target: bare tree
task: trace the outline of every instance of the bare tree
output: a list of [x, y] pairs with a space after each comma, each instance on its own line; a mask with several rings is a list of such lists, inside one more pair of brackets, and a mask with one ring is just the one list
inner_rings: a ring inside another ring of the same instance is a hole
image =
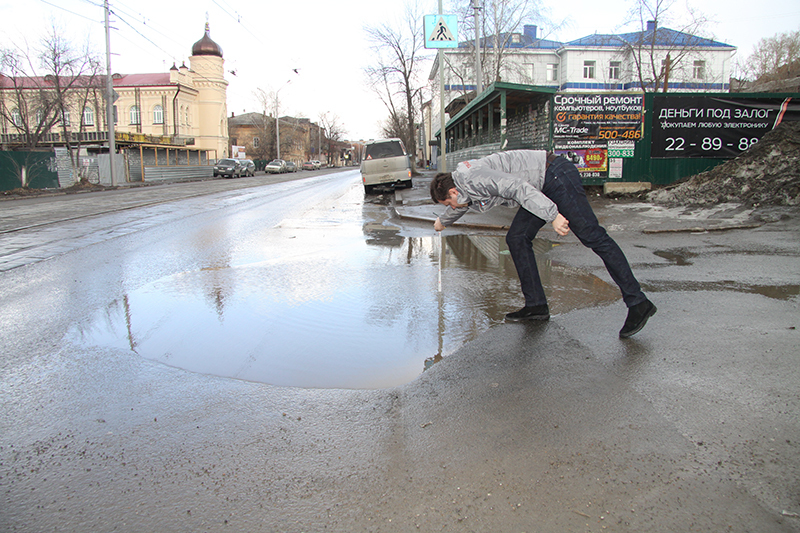
[[[631, 60], [635, 78], [640, 82], [643, 91], [650, 92], [667, 91], [671, 75], [682, 70], [684, 79], [688, 78], [687, 71], [689, 59], [697, 53], [698, 48], [705, 40], [702, 36], [708, 24], [708, 19], [700, 13], [689, 8], [687, 21], [682, 23], [672, 16], [671, 9], [675, 0], [636, 0], [630, 14], [631, 19], [638, 22], [642, 31], [613, 38], [620, 39], [624, 52]], [[678, 27], [670, 30], [661, 27], [667, 24]]]
[[254, 93], [256, 98], [260, 105], [262, 112], [260, 119], [256, 119], [252, 125], [256, 128], [262, 141], [260, 143], [255, 154], [258, 159], [271, 160], [275, 158], [276, 154], [276, 141], [275, 120], [272, 115], [275, 109], [275, 94], [259, 88]]
[[323, 136], [321, 149], [326, 155], [328, 163], [334, 160], [333, 155], [344, 140], [347, 131], [341, 123], [339, 117], [335, 113], [325, 112], [319, 117], [319, 127], [323, 129], [322, 134]]
[[[60, 125], [63, 138], [71, 160], [74, 175], [81, 179], [87, 178], [82, 174], [83, 168], [80, 162], [80, 150], [83, 138], [81, 134], [85, 131], [84, 110], [91, 101], [97, 101], [97, 95], [103, 91], [103, 85], [101, 77], [102, 65], [100, 59], [93, 54], [87, 43], [82, 49], [77, 49], [53, 26], [49, 34], [44, 37], [42, 42], [41, 65], [51, 79], [56, 103], [56, 124]], [[78, 135], [72, 136], [72, 109], [78, 117]]]
[[[41, 146], [54, 130], [60, 130], [61, 140], [68, 150], [74, 175], [79, 180], [84, 178], [80, 161], [81, 134], [85, 131], [84, 109], [88, 106], [96, 107], [102, 96], [101, 63], [88, 44], [79, 47], [65, 37], [62, 31], [53, 26], [35, 49], [22, 48], [4, 49], [0, 58], [0, 72], [5, 75], [10, 88], [2, 93], [3, 100], [0, 104], [0, 118], [11, 125], [11, 132], [18, 134], [18, 142], [28, 150]], [[79, 116], [76, 128], [72, 123], [72, 116]]]
[[745, 77], [752, 81], [768, 82], [793, 77], [800, 75], [797, 63], [800, 59], [800, 29], [777, 34], [773, 37], [763, 38], [759, 41], [754, 50], [741, 67]]
[[395, 27], [387, 23], [366, 29], [375, 53], [375, 64], [365, 69], [367, 75], [372, 87], [379, 96], [389, 111], [389, 122], [393, 124], [405, 124], [405, 130], [400, 137], [411, 154], [416, 154], [415, 122], [416, 112], [414, 101], [424, 84], [420, 77], [424, 47], [423, 20], [418, 4], [407, 4], [403, 20]]
[[[288, 117], [280, 118], [280, 103], [279, 96], [280, 88], [276, 91], [266, 91], [262, 89], [256, 89], [255, 94], [264, 112], [265, 121], [263, 126], [265, 135], [270, 135], [268, 144], [271, 146], [270, 157], [273, 158], [277, 157], [278, 134], [279, 138], [282, 158], [287, 152], [287, 148], [292, 147], [296, 150], [302, 142], [303, 130], [301, 122], [298, 118]], [[277, 115], [273, 118], [270, 116], [274, 111]]]
[[[505, 69], [509, 68], [509, 63], [504, 60], [510, 49], [509, 45], [515, 37], [519, 34], [526, 21], [541, 20], [541, 0], [481, 0], [479, 38], [482, 44], [480, 53], [483, 76], [487, 85], [496, 81], [501, 81]], [[463, 8], [462, 17], [465, 22], [464, 29], [460, 34], [470, 36], [474, 35], [474, 26], [475, 22], [474, 11], [469, 4]], [[465, 42], [474, 55], [474, 39], [461, 38]]]

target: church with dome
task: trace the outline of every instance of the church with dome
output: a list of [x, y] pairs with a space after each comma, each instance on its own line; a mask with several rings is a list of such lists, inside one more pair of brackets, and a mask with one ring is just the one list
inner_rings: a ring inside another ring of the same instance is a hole
[[172, 66], [168, 73], [114, 75], [113, 86], [119, 97], [116, 103], [117, 111], [117, 132], [140, 133], [164, 138], [173, 144], [190, 146], [196, 149], [209, 151], [207, 156], [212, 159], [228, 157], [227, 107], [226, 103], [228, 82], [224, 78], [224, 62], [222, 48], [211, 39], [208, 24], [206, 24], [205, 33], [192, 47], [188, 65]]

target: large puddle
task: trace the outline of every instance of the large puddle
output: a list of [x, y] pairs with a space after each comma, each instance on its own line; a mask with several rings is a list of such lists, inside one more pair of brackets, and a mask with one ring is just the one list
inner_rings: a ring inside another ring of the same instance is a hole
[[[338, 221], [284, 221], [279, 227], [263, 232], [258, 247], [252, 247], [234, 262], [221, 258], [220, 264], [163, 278], [126, 295], [74, 330], [71, 337], [82, 344], [130, 350], [147, 359], [195, 372], [285, 386], [320, 388], [385, 388], [410, 382], [429, 365], [458, 349], [522, 304], [516, 272], [502, 236], [402, 237], [399, 228], [385, 222], [364, 222], [362, 218], [351, 224]], [[553, 314], [620, 299], [618, 289], [585, 272], [551, 263], [547, 257], [552, 243], [538, 239], [535, 243], [542, 278]]]

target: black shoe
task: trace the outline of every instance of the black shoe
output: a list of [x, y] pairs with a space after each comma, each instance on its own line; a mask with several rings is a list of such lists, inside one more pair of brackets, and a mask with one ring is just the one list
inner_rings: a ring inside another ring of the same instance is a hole
[[550, 315], [548, 305], [544, 304], [545, 305], [529, 306], [524, 307], [518, 311], [506, 314], [505, 316], [506, 320], [512, 321], [531, 320], [549, 320]]
[[657, 309], [655, 305], [647, 299], [645, 301], [635, 305], [630, 308], [624, 325], [619, 334], [619, 338], [627, 338], [639, 332], [646, 324], [648, 319], [656, 313]]

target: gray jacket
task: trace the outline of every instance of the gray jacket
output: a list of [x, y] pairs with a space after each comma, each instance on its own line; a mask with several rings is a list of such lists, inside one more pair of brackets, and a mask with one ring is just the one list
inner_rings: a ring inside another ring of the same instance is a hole
[[472, 160], [459, 163], [452, 174], [458, 194], [458, 203], [470, 205], [454, 209], [448, 207], [439, 218], [442, 225], [449, 226], [469, 211], [485, 212], [496, 206], [522, 207], [548, 222], [552, 222], [558, 214], [557, 206], [541, 192], [543, 186], [546, 166], [546, 152], [538, 150], [513, 150], [494, 154], [477, 160]]

